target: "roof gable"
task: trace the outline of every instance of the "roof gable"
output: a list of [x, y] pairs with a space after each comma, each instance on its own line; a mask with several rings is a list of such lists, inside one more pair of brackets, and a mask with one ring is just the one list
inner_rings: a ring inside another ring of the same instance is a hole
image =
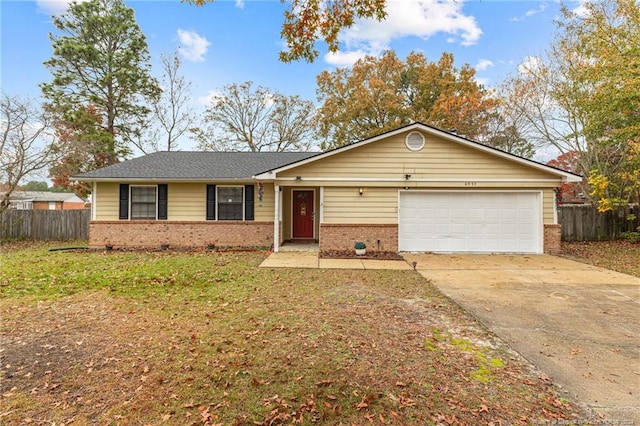
[[[540, 177], [544, 175], [570, 182], [581, 181], [581, 176], [505, 152], [436, 128], [420, 123], [414, 123], [365, 140], [353, 143], [292, 164], [287, 165], [256, 176], [259, 179], [272, 179], [289, 175], [297, 170], [301, 170], [320, 169], [319, 164], [328, 161], [340, 163], [340, 158], [349, 163], [352, 170], [359, 170], [357, 164], [364, 159], [356, 157], [355, 152], [364, 152], [365, 147], [380, 141], [394, 140], [404, 136], [414, 131], [418, 131], [435, 140], [443, 142], [449, 145], [451, 150], [464, 150], [475, 153], [474, 158], [468, 160], [471, 165], [475, 161], [481, 161], [490, 167], [508, 164], [511, 168], [518, 167], [522, 174], [531, 177]], [[379, 154], [381, 161], [390, 162], [401, 167], [404, 158], [395, 157], [391, 161], [389, 156], [394, 154]], [[402, 156], [410, 150], [404, 149]], [[411, 174], [410, 167], [405, 174]], [[315, 164], [319, 167], [310, 167]], [[310, 166], [304, 168], [305, 164]], [[452, 174], [451, 178], [456, 178]], [[349, 174], [348, 170], [345, 175]]]

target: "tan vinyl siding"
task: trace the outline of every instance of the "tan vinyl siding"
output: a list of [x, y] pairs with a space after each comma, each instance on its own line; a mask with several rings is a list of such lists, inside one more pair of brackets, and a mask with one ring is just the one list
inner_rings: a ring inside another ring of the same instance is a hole
[[254, 187], [254, 191], [255, 221], [274, 221], [274, 187], [273, 183], [265, 183], [263, 186], [263, 197], [261, 202], [259, 199], [258, 187], [257, 183]]
[[200, 221], [206, 219], [206, 184], [198, 183], [168, 183], [168, 220], [185, 221]]
[[553, 188], [545, 188], [543, 191], [543, 224], [555, 224], [554, 203], [555, 194]]
[[555, 175], [451, 141], [425, 134], [426, 142], [425, 147], [420, 151], [411, 151], [405, 147], [405, 133], [365, 145], [304, 165], [279, 173], [279, 177], [310, 177], [361, 178], [365, 177], [376, 178], [401, 178], [410, 173], [412, 179], [483, 179], [560, 179]]
[[326, 187], [324, 190], [324, 209], [323, 211], [324, 223], [346, 223], [350, 224], [363, 223], [397, 223], [397, 214], [398, 192], [398, 188], [388, 188], [368, 187], [364, 188], [363, 196], [359, 196], [359, 187]]
[[96, 183], [96, 192], [92, 200], [95, 204], [96, 212], [96, 220], [118, 220], [119, 216], [119, 183]]
[[[324, 223], [340, 223], [351, 224], [364, 223], [368, 224], [389, 223], [397, 223], [398, 219], [397, 207], [398, 203], [398, 188], [384, 188], [364, 187], [363, 197], [359, 196], [358, 187], [324, 187]], [[543, 224], [554, 224], [554, 192], [552, 188], [542, 189], [543, 213]], [[514, 189], [506, 187], [491, 190], [515, 191]]]

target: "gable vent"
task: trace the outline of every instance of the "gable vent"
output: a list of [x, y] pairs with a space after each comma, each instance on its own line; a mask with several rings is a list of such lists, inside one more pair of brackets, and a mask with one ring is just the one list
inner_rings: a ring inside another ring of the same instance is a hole
[[408, 149], [412, 151], [420, 151], [424, 147], [425, 143], [425, 139], [422, 133], [415, 131], [407, 135], [405, 140], [405, 144]]

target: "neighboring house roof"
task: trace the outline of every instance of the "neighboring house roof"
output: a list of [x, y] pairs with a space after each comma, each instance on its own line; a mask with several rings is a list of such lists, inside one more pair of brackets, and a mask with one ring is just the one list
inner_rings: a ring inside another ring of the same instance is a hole
[[10, 201], [20, 201], [43, 202], [71, 202], [84, 203], [84, 200], [73, 193], [56, 192], [38, 191], [13, 191], [10, 196]]
[[272, 179], [277, 177], [277, 173], [296, 167], [326, 158], [354, 148], [358, 147], [409, 131], [415, 130], [419, 130], [484, 152], [513, 161], [560, 176], [566, 182], [578, 182], [582, 181], [582, 176], [557, 168], [506, 152], [501, 150], [431, 126], [417, 122], [381, 134], [367, 139], [349, 144], [320, 154], [311, 158], [305, 159], [293, 164], [277, 167], [255, 176], [258, 179]]
[[150, 154], [92, 171], [74, 176], [73, 179], [88, 181], [147, 180], [183, 180], [187, 181], [200, 180], [227, 179], [234, 180], [251, 179], [254, 175], [306, 159], [321, 153], [316, 152], [208, 152], [165, 151]]

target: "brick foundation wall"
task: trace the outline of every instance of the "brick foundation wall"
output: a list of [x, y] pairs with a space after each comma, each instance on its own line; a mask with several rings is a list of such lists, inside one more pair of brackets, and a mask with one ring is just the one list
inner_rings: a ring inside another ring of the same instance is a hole
[[361, 241], [365, 243], [368, 251], [383, 251], [398, 252], [398, 224], [320, 224], [320, 231], [319, 248], [321, 251], [328, 250], [354, 250], [354, 242]]
[[273, 243], [273, 222], [249, 221], [133, 221], [91, 221], [89, 225], [89, 247], [94, 248], [104, 248], [106, 244], [111, 244], [116, 248], [157, 248], [163, 244], [167, 244], [171, 247], [203, 247], [211, 243], [219, 247], [271, 247]]
[[559, 253], [561, 250], [561, 224], [544, 224], [544, 240], [543, 249], [544, 253], [553, 254]]

